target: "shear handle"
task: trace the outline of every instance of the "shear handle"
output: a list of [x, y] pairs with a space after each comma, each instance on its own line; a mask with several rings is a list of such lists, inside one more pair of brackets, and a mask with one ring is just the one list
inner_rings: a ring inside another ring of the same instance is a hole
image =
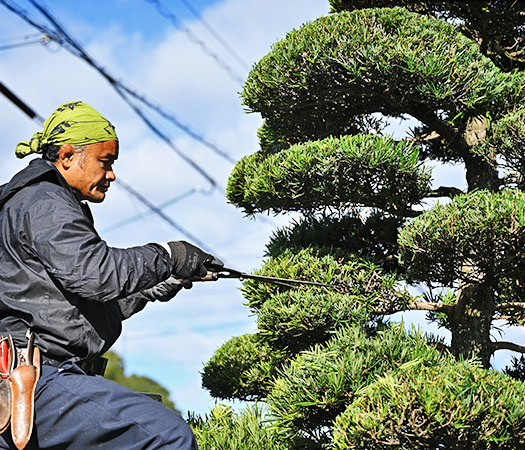
[[222, 268], [221, 270], [217, 272], [217, 277], [220, 278], [232, 278], [241, 279], [242, 282], [242, 280], [247, 274], [243, 272], [236, 270], [228, 268]]
[[219, 270], [208, 270], [207, 274], [203, 277], [193, 277], [188, 280], [193, 282], [200, 281], [216, 281], [220, 278], [237, 278], [242, 279], [243, 275], [247, 275], [241, 272], [231, 269], [226, 268], [222, 268]]

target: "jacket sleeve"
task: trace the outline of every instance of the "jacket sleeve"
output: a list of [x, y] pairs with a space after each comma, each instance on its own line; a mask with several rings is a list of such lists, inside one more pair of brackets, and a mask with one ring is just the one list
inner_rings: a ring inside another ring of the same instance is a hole
[[22, 222], [18, 228], [23, 235], [19, 238], [24, 244], [25, 250], [34, 258], [44, 265], [46, 271], [61, 288], [68, 292], [76, 294], [83, 298], [96, 301], [109, 301], [125, 297], [151, 287], [168, 278], [171, 272], [171, 261], [168, 253], [161, 245], [153, 244], [123, 249], [108, 246], [96, 232], [92, 223], [84, 214], [79, 204], [66, 189], [49, 184], [49, 189], [42, 190], [28, 203], [18, 219]]
[[131, 295], [123, 299], [119, 299], [118, 302], [123, 320], [127, 319], [144, 308], [148, 302], [158, 301], [165, 302], [171, 300], [182, 288], [181, 282], [173, 276], [171, 276], [166, 280], [161, 282], [153, 287]]

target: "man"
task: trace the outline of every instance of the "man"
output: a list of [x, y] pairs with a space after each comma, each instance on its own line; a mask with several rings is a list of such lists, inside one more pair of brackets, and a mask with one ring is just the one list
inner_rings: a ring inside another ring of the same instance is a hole
[[[83, 201], [102, 202], [114, 177], [113, 166], [119, 154], [118, 138], [111, 123], [83, 101], [61, 105], [45, 123], [43, 133], [36, 133], [30, 141], [19, 143], [16, 152], [20, 158], [33, 153], [42, 154], [0, 188], [0, 336], [11, 336], [17, 348], [28, 347], [28, 336], [34, 337], [34, 344], [40, 350], [42, 364], [34, 401], [34, 427], [27, 448], [132, 450], [159, 449], [189, 450], [198, 448], [192, 431], [180, 416], [152, 399], [97, 376], [88, 375], [102, 354], [109, 349], [121, 334], [121, 322], [142, 309], [150, 301], [171, 299], [180, 289], [179, 279], [190, 279], [222, 266], [219, 260], [186, 242], [154, 243], [126, 249], [110, 248], [96, 232], [89, 209]], [[27, 444], [8, 430], [0, 434], [0, 449], [22, 448]]]

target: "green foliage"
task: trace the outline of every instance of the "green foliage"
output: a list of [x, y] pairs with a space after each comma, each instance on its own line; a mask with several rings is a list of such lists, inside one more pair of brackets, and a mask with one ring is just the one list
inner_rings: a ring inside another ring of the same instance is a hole
[[180, 413], [171, 399], [169, 391], [155, 381], [145, 376], [134, 375], [126, 376], [124, 372], [124, 364], [122, 358], [114, 352], [110, 351], [103, 356], [108, 358], [108, 363], [104, 377], [105, 378], [127, 387], [137, 392], [145, 393], [160, 394], [162, 397], [162, 403], [169, 408]]
[[[459, 279], [468, 280], [470, 276], [474, 279], [497, 284], [501, 280], [499, 296], [509, 296], [521, 292], [519, 285], [525, 282], [524, 276], [525, 260], [519, 250], [525, 243], [525, 193], [517, 190], [504, 190], [497, 193], [490, 193], [486, 191], [477, 191], [457, 197], [446, 205], [438, 205], [424, 213], [400, 231], [399, 240], [402, 261], [406, 266], [409, 280], [451, 286]], [[475, 271], [464, 271], [465, 266], [476, 267]], [[505, 278], [516, 281], [512, 285]]]
[[119, 355], [112, 351], [109, 351], [103, 356], [108, 359], [108, 361], [105, 372], [104, 377], [105, 378], [116, 382], [122, 385], [121, 381], [125, 381], [124, 368], [124, 361]]
[[235, 414], [229, 406], [219, 405], [213, 409], [205, 419], [190, 417], [189, 422], [196, 436], [200, 450], [292, 450], [291, 443], [286, 441], [274, 430], [266, 426], [263, 411], [257, 405], [245, 408], [240, 414]]
[[525, 173], [525, 159], [523, 151], [525, 147], [525, 107], [518, 106], [495, 123], [490, 124], [489, 135], [486, 139], [473, 148], [473, 152], [493, 160], [499, 155], [504, 157], [502, 163], [508, 171], [515, 171], [522, 177], [521, 184]]
[[[523, 53], [525, 14], [524, 2], [478, 2], [386, 0], [331, 0], [332, 8], [353, 10], [323, 17], [287, 34], [252, 70], [241, 94], [247, 110], [261, 113], [264, 123], [259, 130], [260, 151], [239, 161], [228, 182], [227, 199], [247, 213], [299, 211], [304, 216], [273, 234], [260, 275], [334, 284], [334, 289], [263, 284], [247, 279], [242, 290], [257, 319], [258, 334], [231, 340], [217, 351], [204, 370], [205, 386], [218, 398], [262, 399], [269, 407], [271, 427], [294, 449], [354, 448], [359, 449], [512, 449], [525, 447], [522, 399], [523, 385], [509, 377], [523, 375], [523, 361], [502, 375], [487, 369], [494, 350], [511, 346], [494, 341], [490, 326], [498, 318], [512, 324], [525, 324], [523, 260], [525, 211], [524, 176], [525, 72], [511, 70], [513, 64], [525, 64]], [[429, 319], [452, 332], [450, 347], [443, 340], [388, 324], [388, 315], [409, 309], [427, 310]], [[469, 193], [447, 186], [432, 190], [429, 161], [461, 163], [465, 170]], [[408, 117], [418, 120], [410, 138], [398, 142], [383, 135], [385, 121]], [[431, 291], [412, 299], [401, 282], [426, 283]], [[450, 197], [424, 213], [427, 199]], [[233, 428], [209, 427], [220, 435], [237, 433]], [[460, 360], [476, 355], [481, 363]], [[363, 9], [399, 5], [407, 8]]]
[[502, 371], [502, 373], [522, 382], [525, 381], [525, 359], [524, 355], [520, 355], [520, 358], [516, 358], [515, 356], [511, 357], [511, 366], [506, 366]]
[[478, 40], [481, 52], [508, 72], [517, 68], [521, 70], [525, 69], [525, 57], [522, 50], [524, 46], [525, 38], [524, 22], [525, 4], [520, 1], [509, 0], [489, 1], [475, 0], [467, 1], [445, 0], [438, 1], [432, 0], [423, 1], [405, 0], [330, 0], [331, 7], [333, 12], [350, 11], [366, 8], [389, 8], [399, 6], [403, 7], [410, 11], [439, 18], [450, 23], [458, 23], [458, 28], [466, 37]]
[[390, 138], [368, 135], [359, 135], [351, 137], [331, 138], [295, 146], [264, 158], [259, 154], [242, 158], [231, 175], [228, 183], [227, 196], [230, 202], [244, 209], [247, 214], [268, 210], [278, 212], [286, 210], [314, 211], [330, 207], [345, 209], [351, 204], [398, 210], [402, 210], [413, 204], [419, 203], [429, 192], [430, 175], [419, 161], [417, 148], [406, 142], [397, 143]]
[[[253, 68], [242, 92], [244, 103], [250, 110], [260, 112], [269, 124], [273, 134], [294, 143], [368, 131], [357, 118], [377, 111], [394, 118], [406, 113], [423, 121], [453, 121], [464, 113], [474, 109], [484, 111], [488, 108], [495, 119], [506, 113], [506, 104], [515, 104], [523, 99], [525, 80], [521, 73], [503, 73], [487, 58], [480, 53], [479, 47], [446, 22], [408, 12], [402, 8], [386, 9], [369, 9], [323, 17], [291, 32], [281, 41]], [[436, 110], [440, 111], [439, 117], [431, 118]]]
[[292, 356], [316, 343], [323, 343], [332, 337], [337, 330], [350, 324], [369, 323], [379, 318], [377, 309], [399, 308], [411, 299], [409, 294], [398, 287], [398, 276], [394, 273], [384, 273], [380, 267], [365, 260], [335, 260], [331, 254], [320, 255], [318, 251], [310, 248], [295, 254], [287, 250], [277, 258], [268, 260], [258, 274], [277, 277], [312, 280], [339, 285], [338, 289], [310, 287], [298, 287], [259, 283], [253, 280], [245, 280], [242, 289], [248, 301], [247, 305], [257, 314], [258, 334], [233, 338], [218, 349], [203, 369], [203, 385], [215, 397], [223, 399], [239, 398], [244, 400], [263, 399], [268, 395], [270, 383], [279, 368]]
[[280, 151], [290, 146], [290, 144], [285, 137], [278, 135], [278, 132], [272, 129], [270, 124], [268, 122], [264, 122], [262, 126], [258, 129], [257, 133], [259, 140], [260, 145], [261, 153], [266, 154], [278, 153]]
[[373, 317], [372, 308], [367, 307], [367, 302], [374, 303], [375, 295], [371, 293], [368, 297], [357, 295], [348, 295], [326, 290], [322, 293], [317, 290], [292, 290], [274, 295], [258, 310], [257, 320], [258, 332], [262, 339], [271, 343], [273, 349], [288, 349], [295, 352], [305, 349], [316, 343], [322, 343], [329, 339], [337, 329], [348, 324], [355, 324], [366, 323]]
[[[443, 305], [454, 305], [457, 300], [457, 291], [454, 289], [440, 289], [436, 292], [430, 291], [424, 293], [423, 298], [428, 303], [439, 303]], [[441, 312], [429, 311], [426, 316], [426, 319], [430, 322], [437, 324], [438, 328], [445, 328], [450, 330], [450, 322], [448, 314]]]
[[362, 390], [359, 397], [355, 399], [345, 412], [336, 419], [334, 429], [334, 449], [362, 448], [375, 449], [517, 449], [525, 446], [525, 407], [520, 400], [525, 394], [525, 386], [522, 382], [510, 380], [500, 373], [483, 369], [476, 363], [467, 361], [459, 362], [447, 361], [445, 365], [417, 366], [380, 376], [376, 381]]
[[276, 230], [271, 237], [267, 247], [267, 256], [276, 258], [286, 250], [296, 253], [304, 248], [317, 247], [322, 252], [330, 253], [335, 259], [346, 258], [350, 255], [370, 259], [386, 270], [398, 270], [397, 260], [393, 257], [397, 251], [397, 239], [398, 229], [405, 223], [405, 219], [396, 217], [386, 216], [381, 211], [375, 211], [365, 218], [354, 214], [348, 214], [341, 217], [336, 217], [324, 214], [318, 217], [310, 215], [294, 221], [289, 226]]
[[[275, 381], [268, 399], [269, 407], [279, 428], [290, 436], [300, 433], [322, 442], [329, 442], [332, 423], [362, 391], [369, 384], [375, 381], [377, 377], [390, 373], [401, 367], [412, 367], [414, 371], [426, 366], [439, 366], [453, 358], [442, 354], [427, 342], [419, 332], [405, 333], [399, 325], [379, 332], [372, 338], [366, 334], [361, 327], [349, 327], [340, 329], [330, 341], [322, 346], [315, 346], [310, 350], [302, 352], [296, 356]], [[324, 432], [318, 434], [325, 427]]]
[[234, 337], [220, 347], [204, 366], [202, 374], [202, 386], [207, 389], [214, 398], [229, 399], [238, 399], [251, 401], [264, 398], [268, 392], [268, 385], [271, 379], [275, 375], [276, 369], [285, 360], [285, 354], [273, 349], [261, 340], [259, 336], [246, 334], [239, 337]]
[[[346, 295], [363, 296], [362, 305], [393, 305], [407, 301], [409, 296], [399, 289], [398, 283], [400, 280], [396, 273], [384, 273], [378, 265], [363, 259], [353, 258], [347, 261], [335, 259], [331, 254], [324, 254], [317, 249], [310, 248], [294, 253], [286, 251], [276, 258], [269, 259], [257, 273], [261, 275], [317, 282], [336, 285], [335, 291]], [[292, 289], [298, 289], [304, 293], [309, 292], [313, 294], [327, 292], [333, 292], [334, 288], [314, 287], [295, 287], [290, 285], [268, 284], [262, 285], [254, 280], [247, 279], [244, 283], [242, 291], [248, 301], [247, 305], [256, 311], [274, 296]]]

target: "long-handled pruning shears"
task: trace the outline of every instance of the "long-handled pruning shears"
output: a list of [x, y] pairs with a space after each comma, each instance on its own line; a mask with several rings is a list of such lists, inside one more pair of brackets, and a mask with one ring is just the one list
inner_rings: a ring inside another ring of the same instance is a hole
[[190, 289], [193, 281], [216, 281], [222, 278], [234, 278], [242, 281], [245, 279], [253, 279], [262, 282], [273, 284], [277, 284], [289, 286], [292, 285], [305, 285], [322, 287], [337, 288], [335, 285], [316, 282], [290, 279], [255, 275], [228, 268], [222, 267], [217, 270], [208, 271], [208, 273], [205, 277], [193, 278], [190, 280], [182, 280], [183, 288]]

